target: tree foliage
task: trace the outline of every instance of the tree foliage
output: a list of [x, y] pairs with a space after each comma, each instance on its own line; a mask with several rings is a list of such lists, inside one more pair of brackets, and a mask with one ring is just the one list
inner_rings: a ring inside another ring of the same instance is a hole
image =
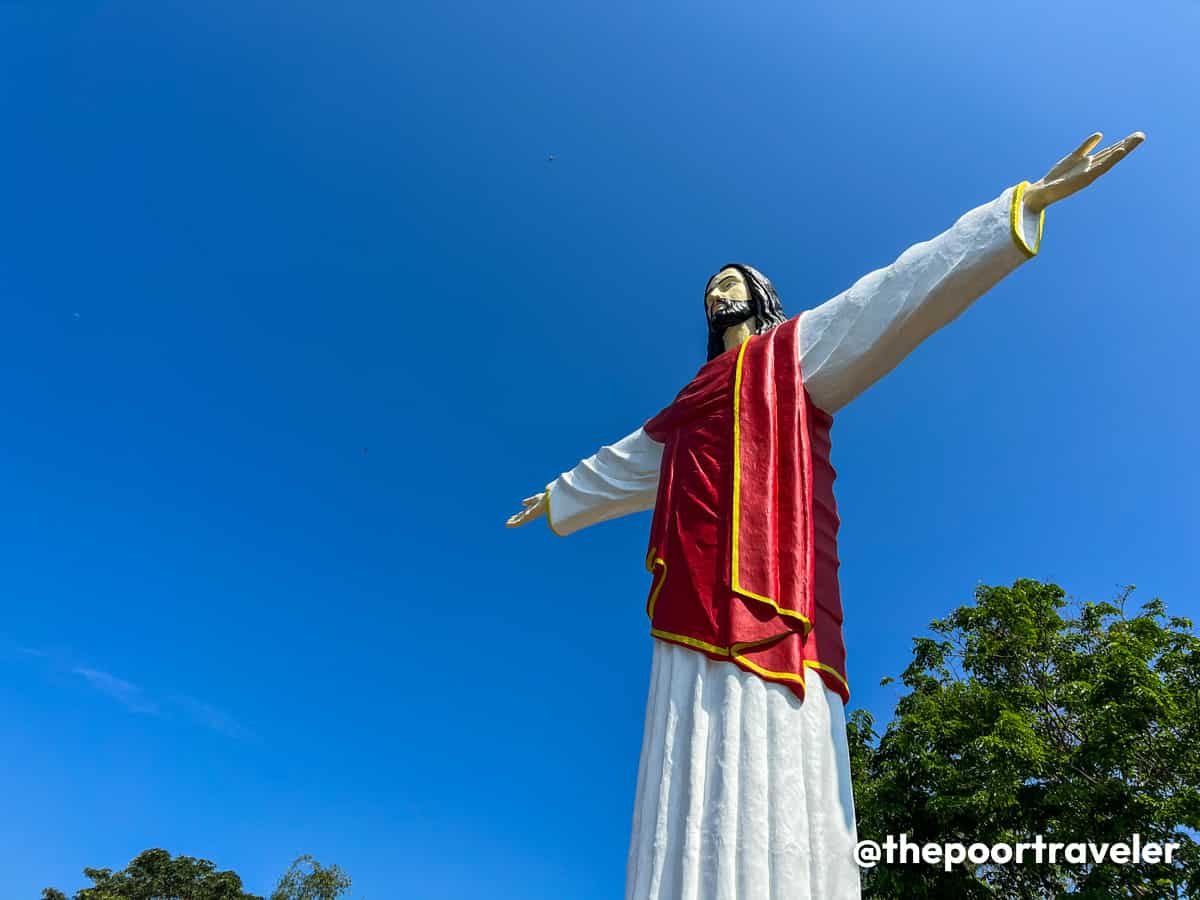
[[[84, 875], [93, 881], [93, 886], [82, 889], [74, 895], [74, 900], [262, 900], [262, 898], [242, 891], [242, 880], [233, 871], [218, 871], [211, 861], [184, 856], [173, 857], [163, 849], [149, 849], [136, 856], [125, 869], [115, 872], [107, 868], [84, 868]], [[66, 900], [65, 895], [53, 889], [45, 889], [42, 900]]]
[[336, 865], [323, 867], [309, 855], [303, 855], [295, 860], [276, 886], [269, 900], [336, 900], [351, 888], [351, 879]]
[[[94, 884], [75, 893], [73, 900], [264, 900], [260, 896], [245, 892], [240, 877], [232, 871], [218, 871], [211, 861], [184, 856], [173, 857], [164, 849], [149, 849], [140, 854], [118, 873], [108, 869], [85, 868], [84, 873]], [[336, 900], [349, 890], [351, 879], [336, 865], [325, 868], [310, 856], [298, 857], [280, 880], [269, 900]], [[66, 895], [54, 888], [45, 888], [41, 900], [68, 900]]]
[[1059, 862], [961, 865], [947, 872], [935, 865], [883, 865], [864, 872], [864, 896], [882, 898], [1047, 898], [1067, 895], [1088, 898], [1200, 897], [1200, 850], [1190, 833], [1200, 828], [1200, 643], [1189, 620], [1170, 616], [1157, 598], [1129, 613], [1130, 587], [1115, 602], [1070, 604], [1059, 586], [1021, 579], [1009, 587], [978, 587], [974, 602], [931, 624], [933, 636], [914, 639], [914, 659], [901, 676], [907, 690], [881, 737], [867, 711], [854, 711], [849, 724], [852, 769], [860, 839], [906, 834], [912, 842], [1017, 843], [1042, 835], [1047, 842], [1122, 842], [1132, 838], [1181, 844], [1173, 865], [1125, 865]]

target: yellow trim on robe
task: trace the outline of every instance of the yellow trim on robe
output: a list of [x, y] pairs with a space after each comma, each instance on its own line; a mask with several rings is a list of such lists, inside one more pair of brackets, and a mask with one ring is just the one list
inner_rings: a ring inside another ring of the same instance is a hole
[[655, 548], [651, 548], [647, 556], [645, 565], [647, 570], [654, 576], [654, 568], [657, 564], [662, 566], [662, 575], [652, 589], [647, 604], [647, 614], [652, 620], [659, 594], [664, 584], [667, 573], [667, 565], [664, 559], [654, 556]]
[[[750, 643], [736, 644], [728, 648], [720, 647], [692, 638], [652, 628], [651, 635], [657, 638], [705, 652], [735, 660], [753, 672], [769, 680], [785, 680], [799, 684], [802, 690], [806, 690], [805, 676], [789, 672], [779, 672], [766, 669], [749, 660], [741, 652], [781, 639], [784, 635]], [[804, 667], [818, 670], [833, 675], [849, 695], [849, 685], [845, 678], [834, 668], [817, 660], [804, 660]]]
[[733, 445], [733, 484], [731, 568], [731, 588], [736, 593], [763, 603], [769, 606], [779, 615], [796, 619], [803, 624], [805, 637], [813, 629], [812, 621], [800, 613], [783, 609], [771, 598], [752, 592], [741, 587], [739, 576], [739, 553], [740, 497], [741, 476], [740, 469], [740, 390], [742, 382], [743, 362], [746, 349], [753, 336], [742, 343], [739, 349], [735, 371], [733, 425], [734, 430]]
[[795, 673], [768, 670], [752, 662], [737, 651], [748, 649], [780, 638], [773, 638], [749, 644], [736, 644], [731, 648], [720, 647], [692, 638], [652, 628], [651, 635], [660, 639], [719, 656], [738, 661], [751, 671], [766, 679], [791, 681], [800, 685], [802, 691], [806, 691], [805, 678]]
[[843, 685], [849, 694], [849, 686], [847, 681], [835, 668], [816, 660], [805, 660], [804, 665], [810, 668], [814, 668], [832, 675]]
[[563, 538], [567, 536], [558, 531], [553, 524], [551, 513], [551, 487], [548, 485], [545, 491], [546, 515], [547, 524], [552, 533], [558, 537]]
[[765, 679], [774, 681], [779, 679], [786, 680], [799, 684], [806, 692], [806, 682], [804, 676], [792, 673], [773, 672], [757, 665], [741, 655], [731, 652], [730, 657]]
[[1019, 249], [1030, 258], [1037, 254], [1041, 244], [1045, 215], [1045, 209], [1040, 211], [1034, 247], [1030, 247], [1026, 241], [1023, 231], [1023, 207], [1022, 200], [1025, 190], [1031, 184], [1027, 181], [1023, 181], [1014, 188], [1012, 201], [1010, 209], [1010, 228], [1012, 236]]
[[682, 635], [678, 635], [652, 628], [651, 635], [668, 641], [685, 645], [692, 648], [722, 656], [730, 656], [728, 648], [724, 648]]

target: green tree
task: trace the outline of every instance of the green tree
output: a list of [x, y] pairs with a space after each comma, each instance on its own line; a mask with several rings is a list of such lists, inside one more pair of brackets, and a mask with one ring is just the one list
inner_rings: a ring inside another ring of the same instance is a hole
[[[240, 877], [232, 871], [218, 871], [211, 861], [184, 856], [173, 857], [163, 849], [149, 849], [140, 854], [118, 873], [108, 869], [85, 868], [84, 873], [94, 885], [76, 892], [72, 900], [264, 900], [260, 896], [245, 892]], [[323, 867], [308, 855], [298, 858], [280, 880], [269, 900], [336, 900], [350, 888], [350, 878], [337, 866]], [[68, 900], [67, 896], [54, 888], [45, 888], [42, 893], [43, 900]]]
[[881, 737], [867, 711], [855, 710], [848, 724], [860, 840], [904, 834], [915, 843], [1019, 843], [1041, 834], [1047, 842], [1121, 842], [1138, 833], [1143, 840], [1181, 844], [1173, 865], [1119, 865], [1084, 862], [960, 865], [948, 872], [930, 865], [880, 865], [864, 872], [864, 896], [880, 898], [1157, 898], [1200, 897], [1200, 849], [1192, 836], [1200, 826], [1200, 642], [1187, 619], [1167, 616], [1164, 604], [1156, 599], [1127, 612], [1132, 586], [1113, 603], [1069, 604], [1060, 587], [1023, 579], [1008, 587], [978, 587], [974, 603], [930, 624], [934, 636], [914, 639], [914, 658], [901, 677], [907, 690]]
[[[136, 856], [125, 869], [115, 872], [107, 868], [84, 868], [84, 875], [93, 881], [93, 886], [77, 891], [73, 900], [263, 900], [259, 896], [243, 892], [241, 879], [233, 871], [218, 871], [211, 861], [184, 856], [173, 857], [163, 849], [149, 849]], [[68, 900], [63, 893], [53, 888], [43, 890], [43, 900]]]
[[351, 880], [336, 864], [325, 868], [309, 855], [303, 855], [296, 859], [278, 883], [269, 900], [336, 900], [350, 890]]

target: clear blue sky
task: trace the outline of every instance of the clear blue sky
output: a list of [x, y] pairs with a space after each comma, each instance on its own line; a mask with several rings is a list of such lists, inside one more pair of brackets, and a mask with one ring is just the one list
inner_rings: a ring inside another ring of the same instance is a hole
[[897, 691], [877, 684], [908, 661], [911, 637], [984, 584], [1050, 578], [1083, 598], [1110, 599], [1124, 583], [1199, 619], [1196, 363], [1200, 292], [1196, 282], [1200, 4], [993, 3], [556, 3], [5, 0], [0, 3], [1, 367], [6, 388], [0, 431], [0, 797], [0, 895], [33, 898], [43, 885], [80, 888], [84, 865], [120, 867], [147, 846], [212, 858], [262, 893], [299, 852], [346, 867], [363, 898], [604, 900], [620, 896], [651, 649], [644, 615], [646, 514], [559, 541], [540, 525], [515, 533], [500, 527], [522, 497], [658, 411], [703, 360], [702, 285], [717, 265], [741, 258], [769, 274], [792, 314], [820, 302], [1021, 179], [1035, 179], [1090, 132], [1147, 131], [1148, 142], [1097, 185], [1048, 212], [1042, 253], [840, 415], [834, 431], [852, 702], [887, 720]]

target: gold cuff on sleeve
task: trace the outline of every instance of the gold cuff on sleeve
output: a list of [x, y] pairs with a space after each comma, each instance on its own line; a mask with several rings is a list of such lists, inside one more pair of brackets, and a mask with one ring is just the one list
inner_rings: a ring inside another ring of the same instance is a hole
[[1014, 188], [1010, 212], [1010, 228], [1012, 236], [1018, 248], [1030, 258], [1036, 255], [1041, 243], [1045, 214], [1045, 209], [1040, 211], [1034, 245], [1030, 247], [1026, 241], [1023, 228], [1023, 195], [1030, 182], [1023, 181]]

